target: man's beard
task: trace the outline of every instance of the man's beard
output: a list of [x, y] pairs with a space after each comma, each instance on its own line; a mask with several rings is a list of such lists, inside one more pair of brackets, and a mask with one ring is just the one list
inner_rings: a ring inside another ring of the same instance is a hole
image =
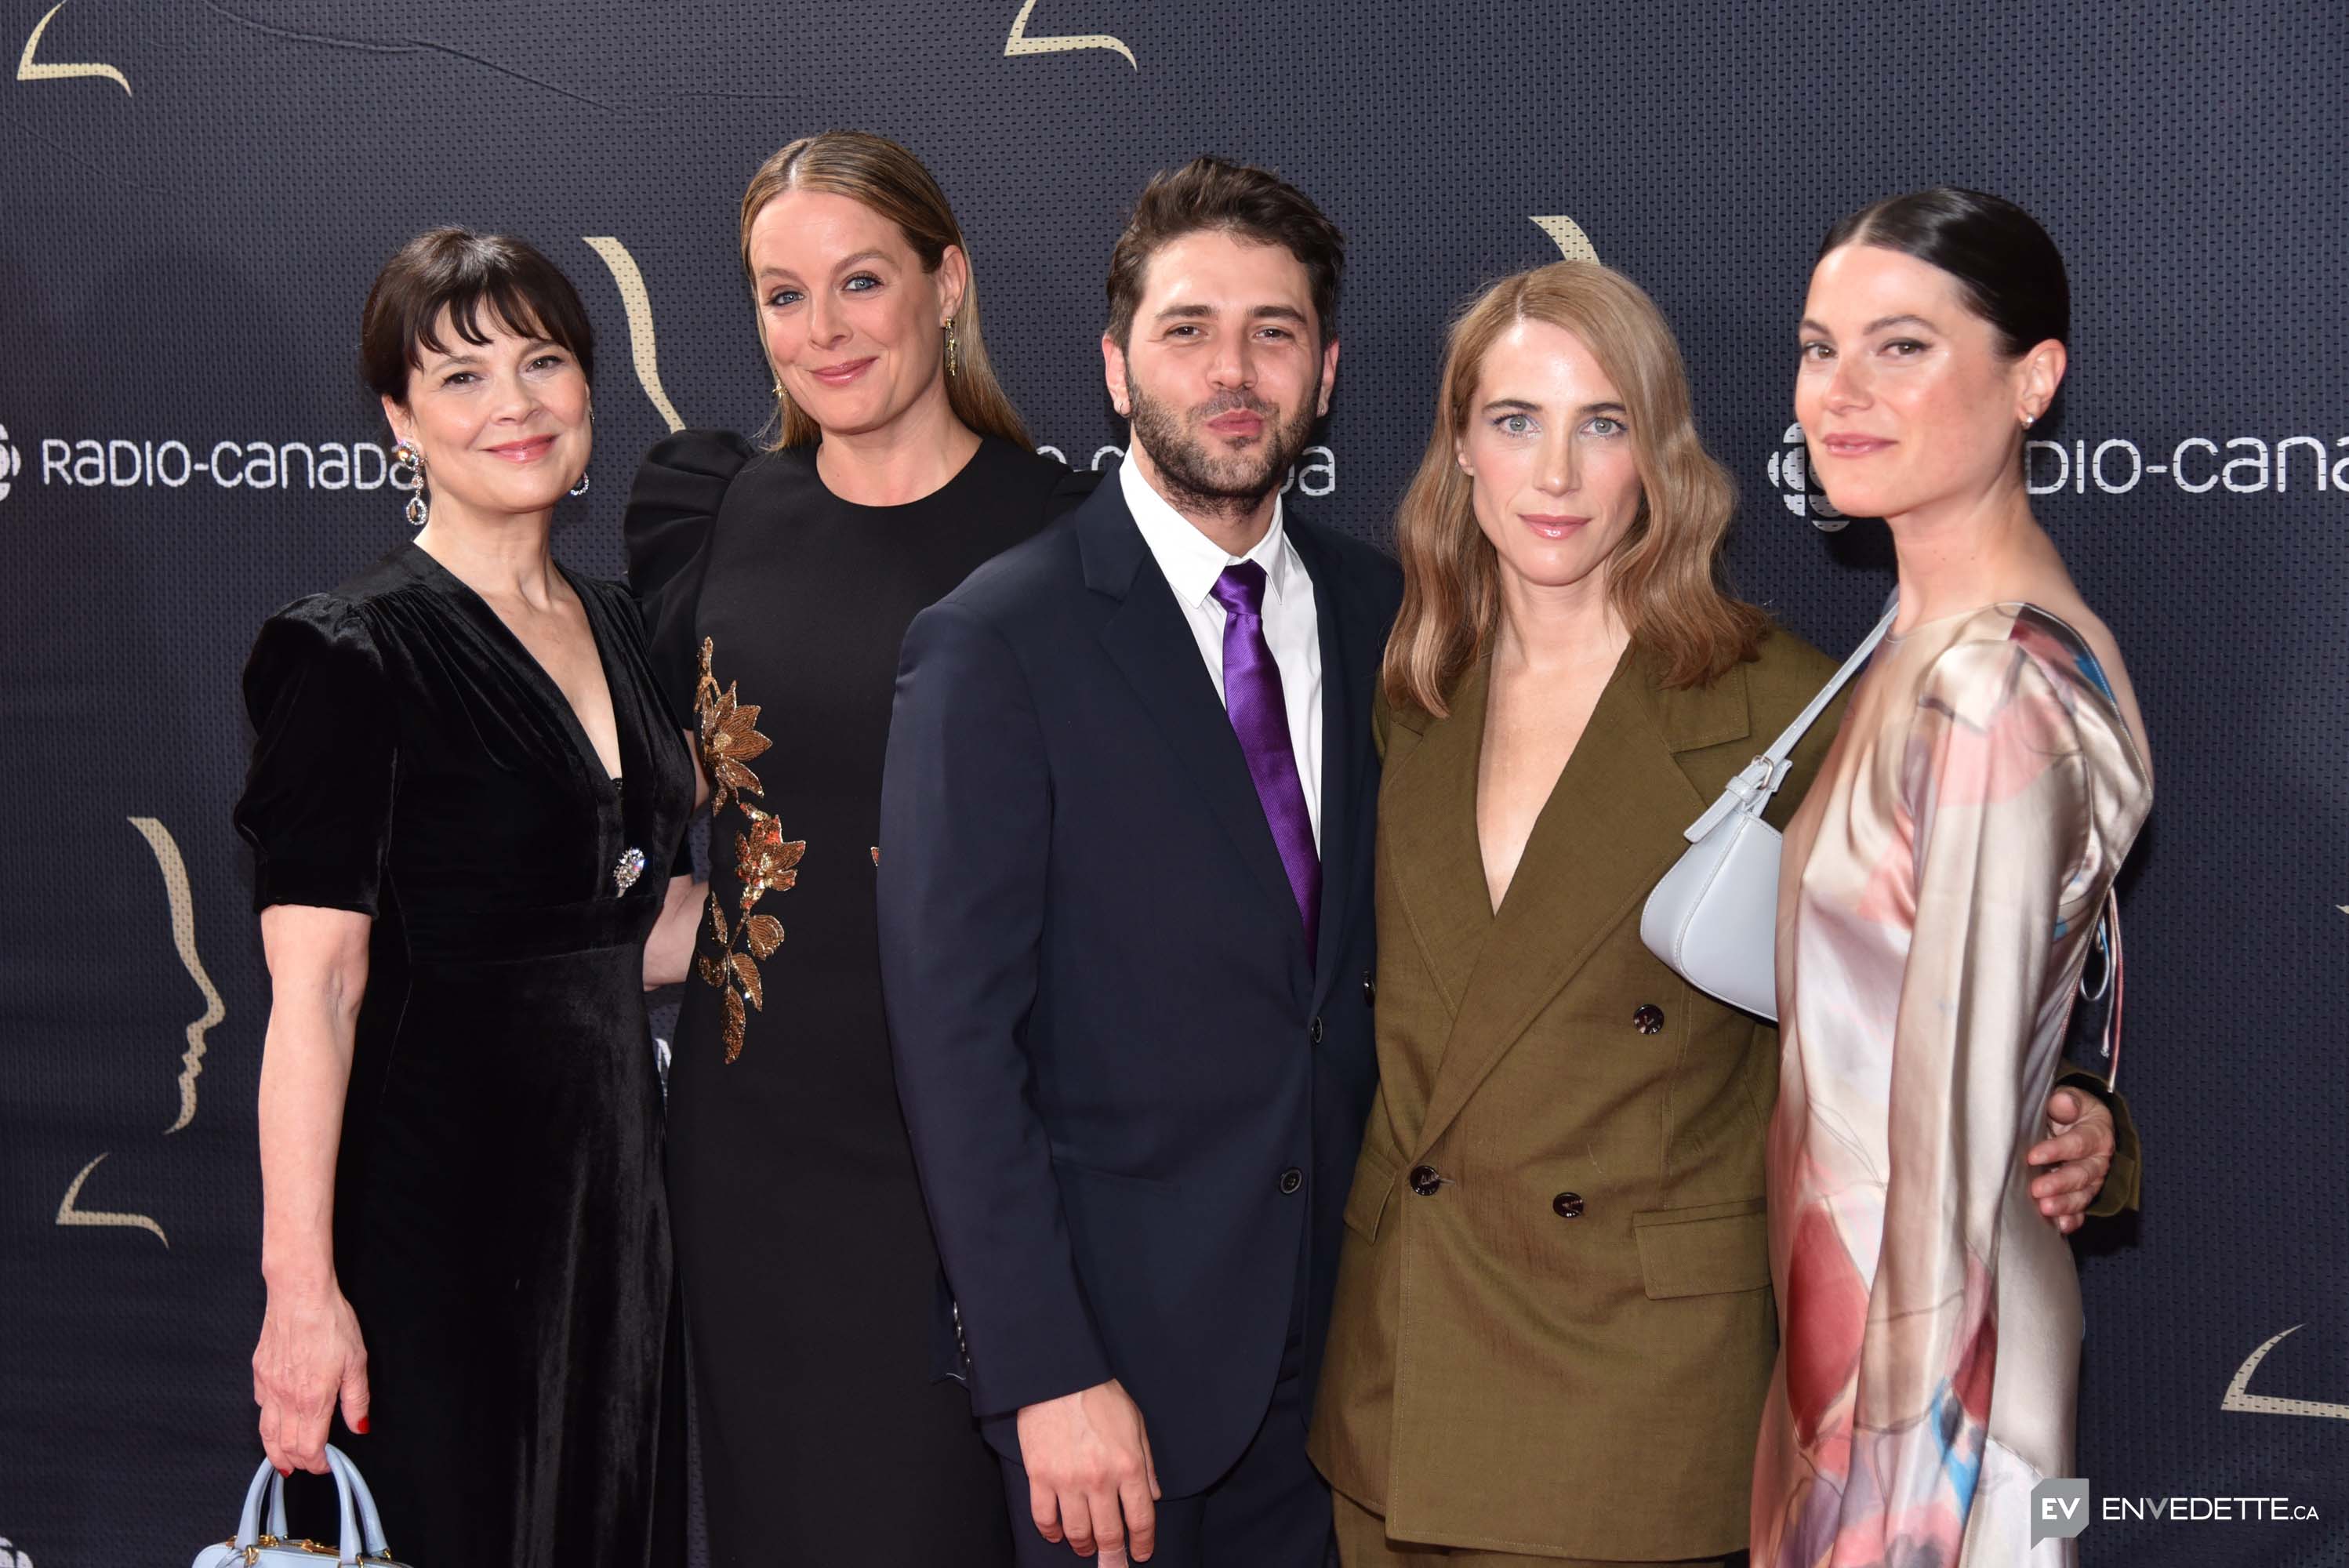
[[1236, 409], [1246, 409], [1264, 419], [1264, 435], [1256, 448], [1222, 456], [1210, 451], [1205, 441], [1191, 437], [1184, 414], [1144, 395], [1135, 383], [1129, 365], [1126, 382], [1134, 442], [1148, 451], [1172, 501], [1180, 509], [1233, 519], [1245, 518], [1281, 484], [1301, 453], [1317, 415], [1319, 379], [1300, 397], [1298, 416], [1284, 427], [1277, 420], [1277, 408], [1244, 390], [1230, 390], [1187, 412], [1198, 425]]

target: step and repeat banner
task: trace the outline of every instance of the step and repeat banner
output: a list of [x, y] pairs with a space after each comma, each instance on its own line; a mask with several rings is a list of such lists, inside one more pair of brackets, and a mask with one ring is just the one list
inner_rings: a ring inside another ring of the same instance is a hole
[[617, 573], [620, 509], [643, 449], [679, 424], [757, 427], [767, 387], [736, 255], [736, 203], [753, 166], [795, 135], [855, 126], [903, 139], [936, 170], [969, 235], [997, 366], [1040, 440], [1078, 467], [1113, 461], [1123, 435], [1102, 394], [1098, 341], [1109, 247], [1144, 179], [1202, 150], [1273, 165], [1317, 197], [1351, 240], [1337, 406], [1295, 476], [1292, 505], [1376, 542], [1424, 439], [1446, 315], [1486, 280], [1561, 254], [1596, 254], [1651, 290], [1683, 337], [1706, 438], [1743, 484], [1737, 586], [1823, 648], [1849, 646], [1891, 584], [1882, 526], [1840, 523], [1810, 491], [1791, 407], [1795, 322], [1816, 237], [1866, 200], [1940, 181], [2007, 193], [2040, 216], [2069, 258], [2075, 297], [2071, 379], [2058, 418], [2029, 447], [2036, 509], [2126, 651], [2155, 739], [2158, 805], [2123, 882], [2131, 954], [2127, 1088], [2147, 1147], [2144, 1212], [2082, 1240], [2088, 1317], [2079, 1465], [2094, 1493], [2083, 1558], [2131, 1568], [2349, 1563], [2349, 16], [2334, 0], [2182, 4], [1431, 4], [1426, 0], [861, 0], [860, 4], [248, 0], [7, 0], [0, 22], [0, 1566], [173, 1563], [226, 1532], [256, 1457], [248, 1362], [262, 1308], [254, 1100], [269, 995], [250, 906], [250, 858], [229, 825], [250, 738], [236, 677], [264, 614], [369, 562], [405, 535], [382, 424], [354, 373], [358, 309], [376, 268], [410, 233], [445, 222], [525, 235], [572, 273], [603, 347], [593, 490], [564, 507], [555, 543], [573, 567]]

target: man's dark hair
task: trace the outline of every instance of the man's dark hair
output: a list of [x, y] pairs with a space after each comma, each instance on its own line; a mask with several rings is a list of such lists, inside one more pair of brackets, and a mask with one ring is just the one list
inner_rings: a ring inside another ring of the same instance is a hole
[[1202, 155], [1173, 172], [1155, 175], [1143, 193], [1113, 250], [1107, 281], [1109, 336], [1123, 349], [1143, 288], [1148, 262], [1157, 250], [1186, 235], [1201, 232], [1223, 232], [1254, 242], [1282, 245], [1307, 268], [1320, 340], [1324, 345], [1337, 338], [1337, 316], [1344, 260], [1344, 235], [1305, 194], [1269, 170]]
[[572, 283], [546, 256], [525, 242], [509, 236], [479, 234], [457, 228], [439, 228], [416, 236], [394, 253], [375, 280], [363, 312], [360, 355], [362, 377], [371, 391], [405, 405], [410, 372], [421, 366], [424, 351], [447, 351], [435, 330], [445, 308], [454, 335], [477, 347], [490, 340], [482, 316], [517, 335], [545, 339], [569, 351], [592, 383], [594, 366], [593, 326]]

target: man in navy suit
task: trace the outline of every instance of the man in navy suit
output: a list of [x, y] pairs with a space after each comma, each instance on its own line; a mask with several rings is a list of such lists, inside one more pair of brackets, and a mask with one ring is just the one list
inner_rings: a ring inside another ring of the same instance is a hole
[[952, 1297], [941, 1308], [976, 1408], [1005, 1461], [1021, 1563], [1067, 1563], [1074, 1553], [1170, 1564], [1322, 1568], [1330, 1530], [1329, 1494], [1305, 1458], [1306, 1417], [1329, 1308], [1343, 1206], [1373, 1085], [1371, 850], [1377, 771], [1368, 711], [1401, 576], [1378, 552], [1287, 513], [1279, 493], [1334, 386], [1342, 237], [1305, 195], [1268, 172], [1204, 158], [1150, 183], [1112, 256], [1103, 354], [1109, 395], [1133, 431], [1126, 463], [1061, 524], [991, 562], [914, 622], [905, 643], [884, 788], [879, 896], [885, 983], [902, 1098]]

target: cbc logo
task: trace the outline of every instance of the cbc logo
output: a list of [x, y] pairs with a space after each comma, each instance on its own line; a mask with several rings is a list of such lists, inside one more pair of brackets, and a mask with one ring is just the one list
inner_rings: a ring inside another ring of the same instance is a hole
[[1836, 531], [1847, 527], [1849, 520], [1821, 495], [1809, 493], [1807, 486], [1807, 452], [1802, 428], [1796, 423], [1788, 425], [1782, 438], [1782, 447], [1768, 459], [1766, 475], [1788, 510], [1798, 517], [1806, 517], [1822, 531]]
[[[5, 500], [10, 492], [12, 480], [22, 470], [22, 456], [11, 442], [5, 426], [0, 426], [0, 500]], [[5, 1563], [0, 1563], [0, 1568], [9, 1568]]]

